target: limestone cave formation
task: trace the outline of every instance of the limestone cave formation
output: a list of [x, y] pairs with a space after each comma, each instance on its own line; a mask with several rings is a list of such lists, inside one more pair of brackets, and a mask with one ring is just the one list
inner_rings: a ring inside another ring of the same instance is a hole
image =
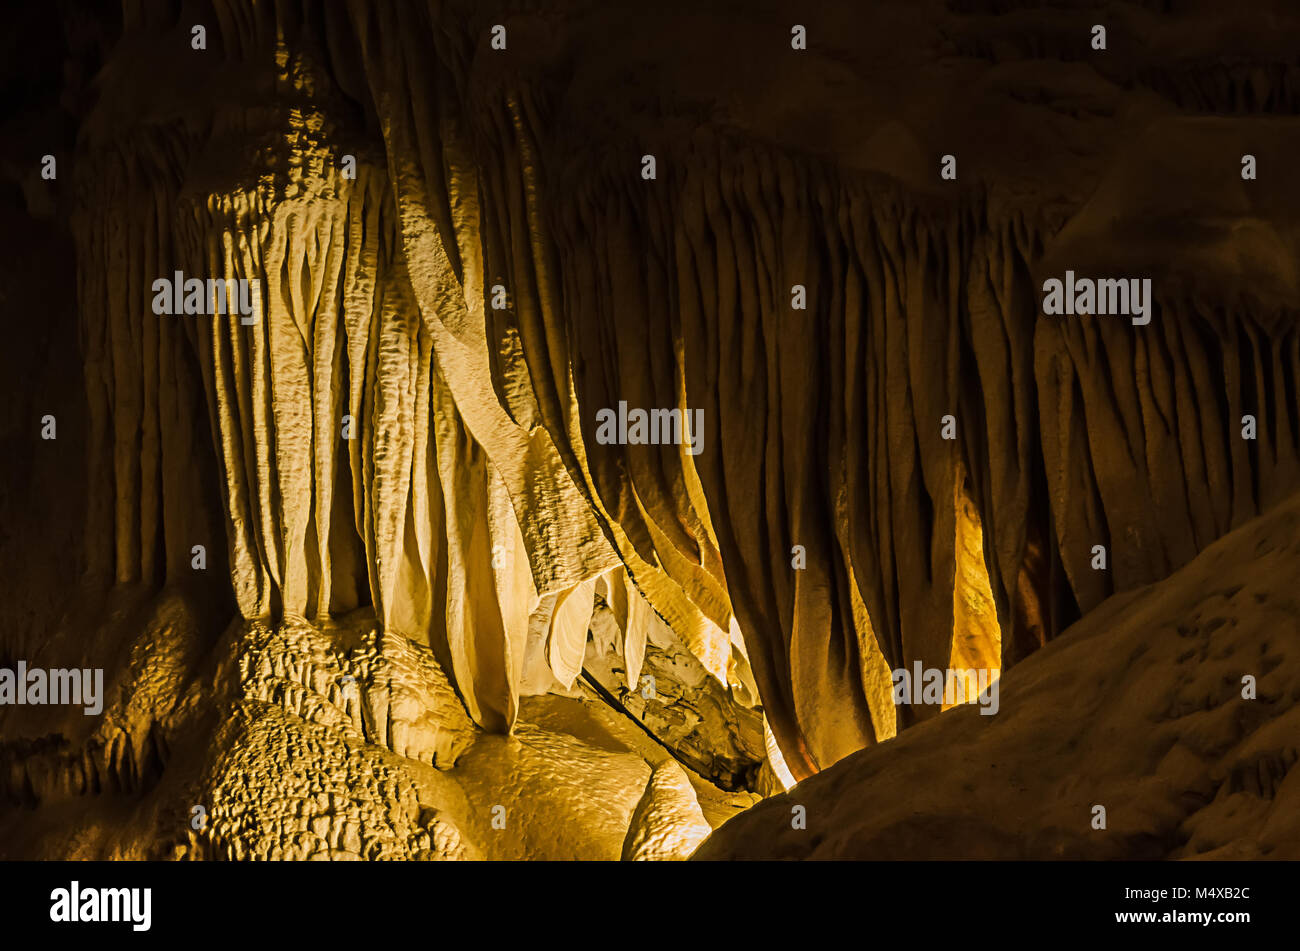
[[1300, 858], [1300, 112], [1300, 8], [1287, 0], [886, 0], [816, 4], [724, 0], [65, 0], [9, 3], [0, 66], [0, 299], [5, 305], [0, 631], [0, 859], [1029, 859]]

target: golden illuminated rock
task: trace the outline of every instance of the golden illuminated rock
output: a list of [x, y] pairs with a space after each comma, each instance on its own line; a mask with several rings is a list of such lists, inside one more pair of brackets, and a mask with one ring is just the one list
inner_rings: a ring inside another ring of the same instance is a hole
[[[1299, 494], [1270, 514], [1253, 520], [1213, 544], [1168, 579], [1115, 597], [1000, 679], [1000, 714], [986, 718], [971, 704], [888, 743], [854, 755], [786, 793], [764, 801], [727, 824], [697, 854], [702, 859], [1162, 859], [1166, 858], [1297, 859], [1300, 794], [1293, 772], [1300, 715], [1300, 643], [1292, 589], [1300, 563], [1300, 498]], [[797, 802], [807, 810], [806, 830], [791, 829], [790, 809]], [[1094, 822], [1096, 806], [1105, 808], [1104, 833]]]
[[[1223, 674], [1206, 658], [1254, 641], [1209, 641], [1194, 672], [1166, 636], [1183, 621], [1173, 597], [1218, 552], [1272, 564], [1240, 539], [1281, 528], [1300, 477], [1299, 192], [1284, 173], [1300, 150], [1291, 68], [1300, 15], [1287, 9], [1231, 32], [1245, 66], [1219, 64], [1225, 14], [1206, 4], [1136, 30], [1125, 11], [1113, 28], [1143, 36], [1126, 54], [1086, 60], [1039, 16], [933, 0], [810, 11], [812, 46], [796, 51], [777, 11], [613, 3], [346, 2], [215, 0], [202, 51], [189, 45], [189, 6], [139, 0], [107, 13], [63, 3], [57, 53], [24, 112], [5, 122], [6, 307], [26, 315], [3, 370], [27, 387], [3, 408], [12, 486], [0, 500], [13, 602], [0, 619], [0, 658], [105, 671], [105, 709], [93, 719], [53, 707], [0, 710], [0, 856], [233, 858], [685, 858], [720, 822], [770, 796], [738, 829], [812, 789], [876, 824], [826, 839], [762, 839], [779, 855], [922, 849], [1006, 856], [1012, 821], [990, 785], [966, 801], [957, 785], [1068, 735], [1100, 763], [1102, 743], [1035, 688], [1035, 669], [1060, 678], [1069, 708], [1124, 717], [1136, 736], [1172, 683]], [[1147, 738], [1119, 744], [1100, 780], [1113, 797], [1149, 795], [1147, 821], [1170, 835], [1170, 802], [1218, 768], [1275, 793], [1294, 758], [1265, 729], [1236, 760], [1189, 748], [1154, 772]], [[1068, 272], [1149, 278], [1151, 322], [1043, 313], [1042, 282]], [[1064, 830], [1072, 761], [1051, 759], [1037, 798], [1018, 800], [1034, 853], [1094, 854]], [[1007, 689], [999, 714], [983, 718], [975, 680], [939, 700], [897, 701], [899, 673], [972, 671]], [[911, 827], [891, 809], [968, 809], [982, 824], [966, 838]], [[1222, 821], [1286, 851], [1286, 821], [1255, 805]], [[1187, 816], [1191, 852], [1268, 853]], [[26, 157], [61, 135], [58, 191], [33, 189]], [[1234, 600], [1241, 639], [1284, 597], [1268, 574], [1256, 613]], [[1137, 820], [1107, 857], [1147, 851]], [[1114, 686], [1122, 660], [1167, 660]], [[1273, 175], [1247, 181], [1236, 164], [1248, 152]], [[704, 854], [747, 854], [728, 829]], [[1175, 792], [1155, 795], [1135, 777], [1157, 776]], [[46, 416], [58, 419], [58, 439], [33, 436]], [[1056, 670], [1068, 655], [1097, 679]], [[899, 775], [867, 783], [886, 761]]]

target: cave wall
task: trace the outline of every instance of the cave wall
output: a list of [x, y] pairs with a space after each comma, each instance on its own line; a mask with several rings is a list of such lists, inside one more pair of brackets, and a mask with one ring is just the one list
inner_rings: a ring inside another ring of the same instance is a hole
[[[1222, 35], [1213, 5], [1193, 5], [1162, 21], [1141, 3], [1114, 5], [1106, 56], [1088, 55], [1089, 6], [1043, 29], [1042, 10], [933, 2], [794, 14], [771, 4], [723, 15], [686, 4], [481, 8], [465, 3], [218, 3], [124, 3], [73, 156], [78, 305], [89, 417], [86, 561], [100, 583], [172, 584], [193, 573], [192, 546], [202, 543], [244, 617], [324, 617], [371, 605], [383, 625], [434, 649], [476, 723], [500, 731], [514, 722], [539, 610], [550, 669], [570, 683], [598, 594], [620, 591], [622, 652], [639, 657], [653, 610], [720, 683], [753, 678], [774, 738], [798, 778], [938, 711], [890, 703], [890, 669], [974, 656], [1012, 665], [1112, 594], [1160, 579], [1297, 484], [1296, 190], [1280, 179], [1300, 140], [1294, 120], [1296, 14], [1276, 5], [1268, 23]], [[1156, 302], [1152, 323], [1040, 316], [1041, 282], [1064, 273], [1152, 276]], [[179, 269], [187, 276], [258, 279], [257, 321], [152, 314], [152, 282]], [[599, 444], [596, 412], [619, 405], [703, 410], [704, 448]], [[1241, 75], [1220, 66], [1223, 43], [1275, 64]], [[808, 23], [812, 49], [790, 50], [790, 22]], [[1242, 153], [1259, 155], [1261, 181], [1239, 179]], [[958, 155], [958, 181], [938, 177], [943, 153]], [[1255, 442], [1238, 438], [1244, 413], [1260, 420]], [[190, 47], [194, 23], [207, 25], [207, 49]], [[1107, 546], [1109, 569], [1091, 568], [1095, 544]], [[507, 50], [491, 48], [494, 24], [508, 28]], [[792, 285], [806, 287], [807, 309], [792, 308]]]

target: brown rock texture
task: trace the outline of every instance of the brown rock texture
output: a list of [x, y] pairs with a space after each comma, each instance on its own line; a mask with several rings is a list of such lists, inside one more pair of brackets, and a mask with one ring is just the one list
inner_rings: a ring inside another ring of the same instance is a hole
[[[1285, 520], [1300, 479], [1300, 190], [1289, 172], [1300, 149], [1300, 11], [1279, 0], [1242, 19], [1215, 2], [1107, 4], [1108, 49], [1091, 49], [1092, 4], [934, 0], [866, 4], [506, 3], [489, 9], [468, 0], [217, 0], [199, 5], [133, 0], [26, 13], [33, 31], [54, 30], [52, 66], [12, 59], [38, 79], [25, 110], [6, 120], [4, 212], [40, 250], [5, 257], [5, 301], [57, 312], [7, 357], [11, 378], [44, 367], [5, 411], [5, 443], [22, 447], [0, 504], [9, 533], [1, 564], [20, 590], [0, 621], [0, 662], [105, 668], [104, 715], [0, 708], [0, 832], [10, 854], [294, 858], [684, 857], [706, 826], [849, 757], [964, 756], [978, 777], [1064, 724], [1026, 678], [1091, 637], [1101, 642], [1094, 680], [1074, 675], [1070, 702], [1140, 719], [1156, 695], [1236, 643], [1222, 626], [1178, 650], [1134, 619], [1191, 624], [1170, 592], [1224, 550], [1264, 570], [1276, 555], [1239, 540]], [[1008, 816], [949, 844], [973, 854], [1178, 855], [1264, 846], [1212, 839], [1162, 797], [1105, 841], [1062, 831], [1069, 789], [1047, 787], [1030, 842], [1001, 837]], [[1005, 714], [892, 702], [891, 670], [915, 665], [989, 669], [1007, 678]], [[1152, 279], [1151, 321], [1042, 314], [1042, 286], [1066, 273]], [[699, 445], [608, 443], [598, 414], [622, 406], [681, 412]], [[158, 314], [158, 280], [249, 281], [250, 312]], [[1159, 774], [1177, 794], [1210, 795], [1205, 778], [1235, 735], [1216, 733]], [[1109, 795], [1152, 771], [1150, 735], [1116, 753]], [[882, 840], [821, 838], [825, 849], [890, 851], [918, 835], [879, 818]], [[1295, 756], [1265, 742], [1255, 785], [1275, 789]], [[58, 184], [33, 185], [25, 149], [58, 153]], [[113, 821], [67, 819], [82, 796], [112, 797]], [[1233, 616], [1247, 632], [1284, 593], [1271, 587]], [[913, 768], [952, 789], [962, 771], [917, 759]], [[1114, 673], [1118, 659], [1146, 657], [1152, 684]], [[43, 300], [23, 285], [37, 266], [56, 288]], [[754, 846], [792, 855], [820, 847], [784, 839]], [[58, 440], [37, 440], [44, 413], [59, 417]], [[807, 26], [809, 49], [791, 48], [793, 23]], [[1258, 158], [1259, 179], [1240, 177], [1244, 154]], [[957, 179], [939, 177], [942, 156], [956, 157]]]
[[[701, 859], [1291, 859], [1300, 858], [1300, 772], [1300, 623], [1294, 581], [1300, 568], [1300, 496], [1251, 521], [1216, 542], [1166, 580], [1112, 598], [1002, 678], [999, 714], [987, 717], [968, 704], [880, 746], [857, 753], [784, 794], [766, 800], [725, 825], [695, 855]], [[807, 828], [791, 828], [792, 806], [804, 805]], [[1105, 807], [1106, 828], [1094, 828], [1094, 809]]]

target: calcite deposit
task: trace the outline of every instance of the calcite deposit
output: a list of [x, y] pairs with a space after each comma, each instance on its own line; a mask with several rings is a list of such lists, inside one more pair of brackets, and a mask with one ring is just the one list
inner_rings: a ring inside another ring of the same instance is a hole
[[[1294, 583], [1300, 572], [1300, 496], [1227, 535], [1164, 581], [1115, 596], [1043, 650], [1006, 673], [1001, 686], [1002, 712], [985, 718], [970, 704], [904, 733], [897, 740], [859, 753], [727, 823], [698, 853], [698, 858], [1061, 859], [1300, 859], [1300, 669], [1300, 611]], [[802, 804], [807, 827], [792, 829], [791, 809]]]
[[[3, 120], [0, 297], [11, 317], [3, 360], [6, 476], [0, 502], [0, 664], [104, 670], [104, 710], [0, 705], [0, 857], [294, 859], [670, 859], [708, 857], [1294, 857], [1297, 835], [1283, 808], [1294, 784], [1295, 614], [1288, 589], [1300, 540], [1300, 191], [1291, 172], [1300, 153], [1300, 12], [1281, 0], [1240, 5], [903, 0], [866, 4], [413, 0], [125, 0], [117, 5], [74, 0], [15, 13], [3, 75], [13, 106]], [[895, 670], [982, 670], [1002, 694], [997, 714], [982, 717], [972, 690], [936, 703], [896, 703]], [[1045, 283], [1070, 274], [1142, 288], [1141, 317], [1043, 307]], [[1110, 835], [1092, 835], [1088, 809], [1112, 803]]]

